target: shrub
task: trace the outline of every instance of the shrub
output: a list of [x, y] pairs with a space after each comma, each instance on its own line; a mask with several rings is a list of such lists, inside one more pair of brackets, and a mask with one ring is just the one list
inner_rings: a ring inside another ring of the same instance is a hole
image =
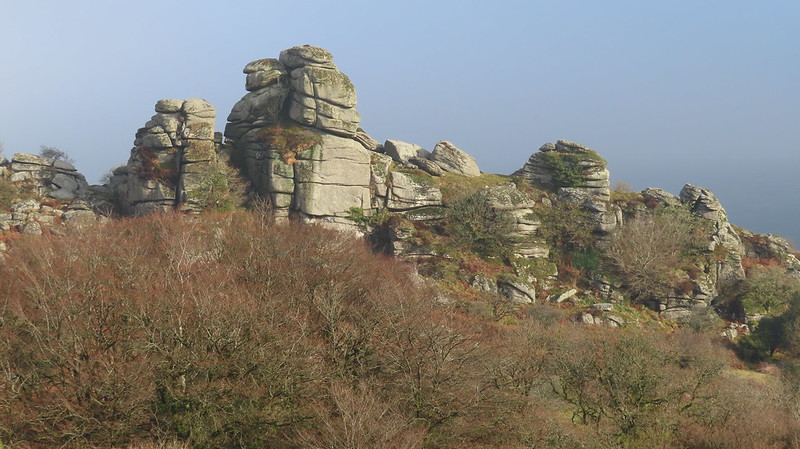
[[741, 299], [746, 312], [751, 313], [764, 313], [769, 314], [784, 311], [793, 295], [800, 294], [800, 281], [788, 275], [785, 268], [778, 265], [756, 265], [749, 270], [748, 276], [741, 286], [743, 292]]
[[4, 211], [9, 209], [12, 205], [15, 199], [19, 198], [19, 191], [15, 183], [14, 183], [9, 179], [5, 177], [0, 177], [0, 208]]
[[195, 201], [203, 210], [212, 209], [220, 211], [228, 211], [235, 207], [240, 206], [245, 203], [245, 194], [247, 190], [247, 183], [241, 177], [239, 170], [222, 161], [219, 161], [208, 166], [198, 185], [192, 190], [187, 192], [188, 199]]
[[[695, 260], [701, 257], [707, 242], [705, 223], [693, 215], [684, 207], [660, 208], [653, 213], [628, 221], [612, 235], [611, 244], [606, 252], [607, 259], [611, 264], [615, 273], [623, 280], [627, 290], [640, 300], [666, 296], [681, 282], [680, 277], [676, 277], [675, 267], [692, 265]], [[684, 290], [690, 287], [688, 283], [682, 286]]]
[[599, 165], [601, 170], [607, 162], [595, 152], [589, 149], [587, 152], [577, 153], [569, 153], [553, 151], [544, 152], [537, 154], [552, 173], [555, 188], [578, 186], [584, 181], [586, 170], [581, 164], [588, 161], [593, 163]]
[[515, 219], [506, 211], [494, 208], [490, 202], [489, 191], [484, 189], [449, 204], [446, 212], [447, 230], [456, 245], [467, 248], [483, 257], [507, 257], [511, 254], [514, 241], [511, 235], [514, 229]]
[[[145, 147], [139, 147], [139, 152], [141, 159], [141, 166], [139, 174], [142, 177], [149, 180], [154, 180], [171, 187], [176, 187], [179, 180], [180, 169], [173, 150], [167, 153], [157, 151], [157, 150]], [[166, 155], [169, 157], [162, 158]]]
[[569, 254], [576, 251], [584, 251], [591, 247], [595, 240], [592, 230], [594, 226], [588, 213], [573, 204], [565, 202], [559, 202], [552, 206], [539, 206], [535, 209], [535, 213], [541, 220], [539, 231], [540, 235], [557, 250], [563, 254]]
[[271, 149], [277, 152], [282, 156], [284, 163], [290, 165], [296, 162], [297, 153], [310, 149], [321, 142], [321, 136], [294, 123], [280, 122], [264, 128], [258, 132], [257, 138], [268, 145]]

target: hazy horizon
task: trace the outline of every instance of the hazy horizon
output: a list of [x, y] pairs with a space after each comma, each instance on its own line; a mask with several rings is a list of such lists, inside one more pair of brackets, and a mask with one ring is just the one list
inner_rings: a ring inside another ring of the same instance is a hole
[[449, 140], [475, 157], [484, 172], [510, 174], [545, 142], [566, 139], [590, 146], [608, 160], [612, 183], [623, 180], [636, 190], [657, 186], [676, 194], [686, 182], [711, 188], [720, 199], [732, 223], [762, 233], [775, 233], [799, 241], [797, 199], [800, 178], [792, 171], [800, 165], [800, 30], [800, 4], [788, 0], [758, 4], [744, 1], [468, 2], [460, 1], [383, 3], [362, 1], [284, 3], [188, 1], [34, 1], [0, 0], [0, 57], [0, 137], [7, 157], [17, 152], [37, 153], [41, 144], [56, 147], [70, 154], [91, 183], [128, 158], [135, 132], [154, 114], [153, 107], [158, 99], [203, 97], [217, 107], [217, 130], [222, 131], [231, 106], [245, 94], [242, 68], [253, 59], [276, 57], [282, 49], [307, 43], [330, 49], [338, 66], [355, 84], [364, 129], [378, 140], [397, 139], [432, 148], [438, 140]]

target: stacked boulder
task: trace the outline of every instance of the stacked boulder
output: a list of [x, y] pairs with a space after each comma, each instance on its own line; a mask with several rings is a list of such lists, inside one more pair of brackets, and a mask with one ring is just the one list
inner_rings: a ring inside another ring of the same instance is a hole
[[207, 184], [214, 181], [213, 172], [217, 165], [217, 143], [214, 130], [215, 110], [207, 101], [197, 98], [185, 100], [159, 100], [155, 107], [156, 114], [137, 133], [127, 166], [115, 170], [111, 183], [120, 204], [123, 213], [137, 216], [160, 210], [180, 209], [190, 211], [201, 209], [212, 186]]
[[535, 258], [546, 259], [549, 255], [549, 248], [546, 243], [536, 238], [541, 223], [534, 211], [535, 204], [528, 196], [516, 188], [515, 184], [511, 183], [499, 186], [485, 187], [483, 190], [491, 208], [502, 213], [508, 214], [512, 219], [512, 229], [509, 236], [514, 243], [514, 256], [522, 258]]
[[64, 201], [69, 201], [83, 196], [88, 192], [89, 187], [84, 176], [78, 172], [72, 163], [59, 159], [50, 159], [35, 155], [23, 153], [18, 153], [13, 156], [11, 161], [4, 160], [0, 161], [0, 175], [19, 185], [38, 196]]
[[310, 46], [302, 46], [284, 50], [280, 55], [280, 61], [286, 68], [290, 76], [291, 93], [288, 113], [293, 120], [305, 126], [312, 126], [329, 133], [346, 137], [354, 137], [358, 130], [359, 114], [355, 108], [357, 100], [354, 86], [346, 75], [338, 70], [334, 64], [332, 55], [326, 49]]
[[601, 235], [607, 235], [622, 223], [622, 211], [610, 202], [609, 172], [606, 168], [606, 161], [590, 148], [580, 144], [559, 139], [556, 143], [547, 143], [529, 158], [525, 165], [513, 174], [524, 179], [534, 187], [556, 193], [558, 200], [577, 205], [591, 216], [595, 226], [595, 232]]
[[329, 52], [319, 47], [301, 46], [282, 51], [279, 59], [262, 59], [249, 63], [244, 70], [247, 75], [245, 87], [249, 92], [234, 106], [225, 129], [226, 149], [232, 161], [245, 171], [259, 194], [269, 198], [276, 217], [280, 219], [293, 215], [306, 222], [321, 222], [339, 226], [351, 226], [352, 222], [347, 219], [350, 209], [370, 209], [373, 205], [372, 192], [381, 188], [372, 181], [386, 178], [387, 167], [373, 167], [373, 162], [379, 162], [370, 152], [380, 147], [357, 126], [360, 120], [356, 107], [355, 90], [348, 77], [337, 69]]

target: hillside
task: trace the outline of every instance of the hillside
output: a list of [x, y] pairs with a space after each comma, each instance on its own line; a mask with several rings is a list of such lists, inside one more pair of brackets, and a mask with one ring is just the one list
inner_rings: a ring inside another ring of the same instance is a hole
[[800, 261], [786, 238], [752, 233], [731, 224], [722, 205], [710, 190], [689, 183], [676, 195], [654, 187], [636, 193], [612, 187], [605, 159], [590, 147], [566, 140], [543, 144], [513, 175], [487, 174], [451, 141], [441, 140], [431, 151], [399, 140], [375, 141], [360, 126], [355, 87], [323, 48], [304, 46], [284, 50], [278, 59], [255, 60], [245, 66], [247, 92], [229, 114], [224, 133], [214, 132], [215, 108], [203, 99], [158, 100], [154, 116], [137, 131], [128, 163], [111, 171], [104, 185], [91, 186], [68, 160], [19, 153], [0, 163], [0, 246], [2, 287], [0, 326], [0, 442], [16, 447], [147, 447], [162, 444], [178, 447], [538, 447], [791, 448], [800, 445], [796, 384], [800, 306]]

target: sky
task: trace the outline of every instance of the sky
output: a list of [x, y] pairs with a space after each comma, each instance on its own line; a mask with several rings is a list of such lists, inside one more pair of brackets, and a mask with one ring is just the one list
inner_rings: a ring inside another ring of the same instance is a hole
[[17, 152], [37, 153], [42, 144], [68, 152], [91, 183], [128, 158], [136, 130], [153, 116], [158, 99], [203, 97], [217, 108], [217, 130], [222, 131], [230, 108], [245, 94], [242, 68], [252, 60], [278, 56], [282, 49], [309, 43], [332, 51], [338, 68], [349, 76], [356, 87], [363, 128], [377, 140], [398, 139], [432, 149], [438, 140], [449, 140], [474, 157], [484, 172], [510, 174], [544, 143], [564, 138], [592, 147], [608, 160], [612, 183], [625, 182], [635, 190], [656, 186], [677, 194], [686, 182], [712, 189], [727, 210], [732, 223], [762, 233], [777, 233], [800, 243], [798, 196], [800, 159], [800, 1], [690, 0], [415, 1], [341, 0], [268, 1], [138, 0], [0, 0], [0, 138], [7, 156]]

